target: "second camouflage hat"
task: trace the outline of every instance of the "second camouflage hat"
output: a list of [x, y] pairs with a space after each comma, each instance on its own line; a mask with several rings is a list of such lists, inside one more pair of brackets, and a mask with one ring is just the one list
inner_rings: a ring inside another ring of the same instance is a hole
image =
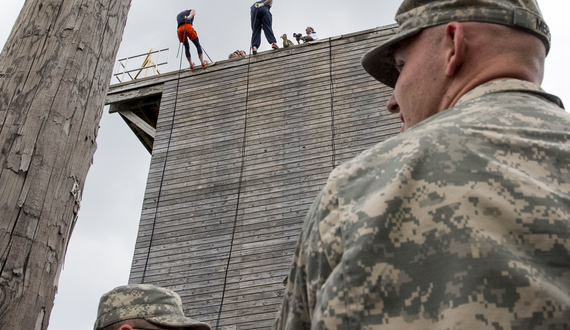
[[105, 294], [101, 297], [98, 310], [97, 319], [94, 326], [94, 330], [99, 330], [111, 324], [131, 319], [143, 319], [151, 323], [162, 326], [171, 327], [180, 327], [198, 330], [209, 330], [210, 328], [208, 324], [186, 317], [183, 312], [181, 299], [177, 293], [168, 289], [152, 285], [142, 284], [136, 284], [118, 287]]
[[426, 28], [444, 24], [455, 21], [460, 22], [478, 22], [499, 24], [522, 30], [539, 37], [545, 45], [547, 54], [550, 47], [550, 34], [549, 29], [542, 16], [536, 0], [404, 0], [397, 12], [395, 19], [399, 26], [395, 35], [385, 42], [366, 53], [362, 59], [362, 65], [369, 74], [381, 82], [391, 87], [395, 86], [399, 73], [395, 66], [393, 58], [393, 48], [397, 43], [414, 35]]

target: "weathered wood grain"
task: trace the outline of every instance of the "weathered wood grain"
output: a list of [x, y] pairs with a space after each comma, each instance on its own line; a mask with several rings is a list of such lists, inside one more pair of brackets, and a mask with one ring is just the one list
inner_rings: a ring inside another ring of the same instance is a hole
[[26, 1], [0, 57], [0, 201], [0, 329], [46, 329], [51, 311], [65, 252], [76, 218], [86, 175], [96, 148], [96, 136], [104, 102], [116, 55], [126, 21], [130, 0], [92, 2], [52, 0], [30, 0]]
[[[137, 89], [120, 92], [109, 94], [108, 93], [104, 104], [112, 104], [120, 102], [123, 100], [135, 100], [140, 98], [144, 98], [149, 96], [158, 95], [163, 93], [164, 85], [162, 84], [153, 85], [142, 87]], [[112, 113], [114, 112], [112, 108], [109, 112]]]
[[140, 226], [129, 281], [133, 283], [147, 282], [169, 287], [181, 294], [187, 314], [214, 325], [220, 316], [220, 329], [269, 329], [282, 298], [283, 281], [288, 273], [292, 254], [305, 214], [333, 167], [399, 132], [400, 120], [384, 108], [392, 91], [367, 75], [359, 64], [360, 57], [369, 49], [394, 34], [391, 26], [319, 41], [274, 52], [265, 52], [244, 60], [223, 61], [203, 72], [180, 71], [180, 79], [174, 75], [133, 83], [131, 91], [128, 83], [112, 88], [113, 98], [123, 95], [137, 95], [134, 90], [163, 83], [162, 97]]
[[154, 139], [156, 132], [155, 128], [154, 128], [139, 117], [128, 110], [120, 110], [119, 113], [120, 114], [124, 117], [130, 121]]

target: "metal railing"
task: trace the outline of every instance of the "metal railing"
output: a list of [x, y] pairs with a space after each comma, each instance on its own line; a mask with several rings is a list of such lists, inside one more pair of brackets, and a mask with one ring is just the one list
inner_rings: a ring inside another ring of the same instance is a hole
[[[161, 74], [157, 67], [167, 64], [170, 52], [169, 48], [154, 51], [151, 48], [150, 52], [137, 55], [118, 60], [117, 66], [114, 74], [113, 75], [120, 83], [125, 81], [127, 77], [131, 80], [137, 79], [142, 72], [145, 71], [144, 77], [146, 77], [150, 68], [157, 74]], [[129, 64], [133, 65], [134, 63], [140, 67], [133, 69], [129, 69]], [[142, 64], [137, 64], [137, 60], [144, 57]], [[166, 60], [160, 63], [161, 57], [166, 56]], [[153, 57], [156, 53], [156, 62], [153, 61]]]

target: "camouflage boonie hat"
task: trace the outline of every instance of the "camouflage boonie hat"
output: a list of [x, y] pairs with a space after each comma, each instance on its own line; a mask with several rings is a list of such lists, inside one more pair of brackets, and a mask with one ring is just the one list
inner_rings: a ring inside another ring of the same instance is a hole
[[369, 74], [387, 86], [394, 88], [399, 75], [394, 62], [393, 55], [394, 47], [399, 42], [416, 34], [426, 28], [444, 24], [455, 21], [460, 22], [478, 22], [499, 24], [525, 31], [534, 35], [541, 39], [545, 45], [547, 54], [550, 48], [551, 35], [549, 29], [542, 16], [536, 0], [404, 0], [397, 12], [395, 19], [399, 25], [397, 33], [385, 42], [369, 51], [364, 55], [361, 61], [363, 67]]
[[181, 299], [177, 293], [168, 289], [152, 285], [144, 284], [137, 284], [118, 287], [103, 295], [100, 300], [97, 317], [93, 330], [98, 330], [114, 323], [131, 319], [143, 319], [149, 322], [160, 326], [173, 327], [187, 327], [191, 329], [204, 330], [211, 330], [208, 324], [186, 317], [183, 312]]

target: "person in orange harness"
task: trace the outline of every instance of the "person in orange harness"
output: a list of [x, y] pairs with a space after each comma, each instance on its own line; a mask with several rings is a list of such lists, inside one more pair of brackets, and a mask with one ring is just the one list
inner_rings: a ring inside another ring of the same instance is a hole
[[190, 9], [182, 12], [177, 15], [177, 22], [178, 24], [177, 33], [179, 41], [184, 45], [186, 57], [190, 65], [190, 69], [193, 70], [195, 64], [191, 60], [190, 49], [188, 39], [193, 42], [197, 49], [198, 54], [202, 67], [206, 67], [208, 62], [203, 59], [203, 52], [199, 40], [197, 33], [193, 27], [193, 23], [195, 15], [195, 9]]

